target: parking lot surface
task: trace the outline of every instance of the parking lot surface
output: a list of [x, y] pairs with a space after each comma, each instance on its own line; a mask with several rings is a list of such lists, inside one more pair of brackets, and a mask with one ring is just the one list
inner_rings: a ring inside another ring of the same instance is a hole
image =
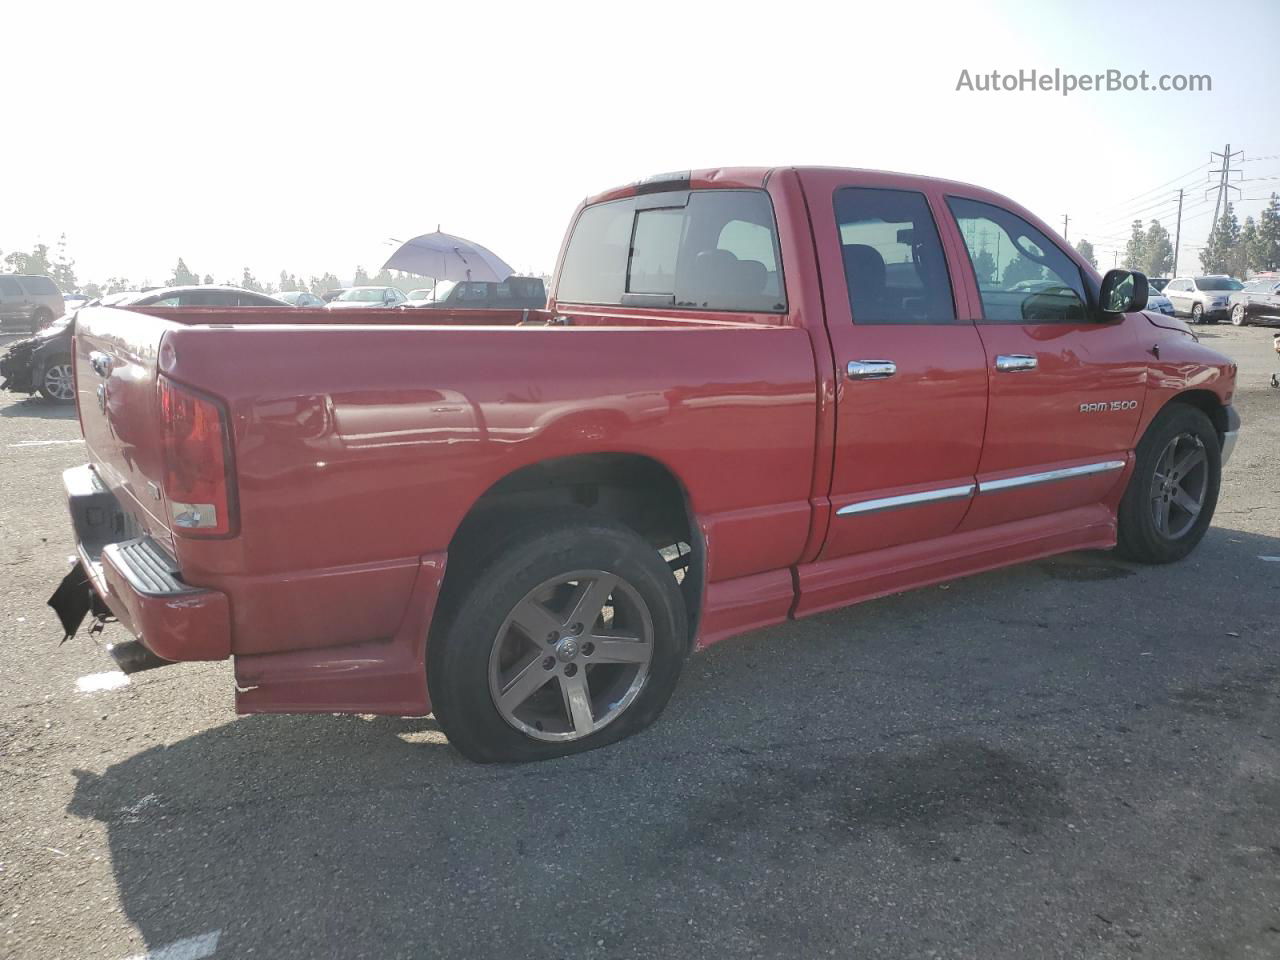
[[1209, 535], [1188, 561], [1161, 569], [1130, 566], [1105, 553], [1075, 554], [892, 597], [730, 640], [690, 660], [670, 707], [655, 727], [619, 745], [564, 760], [520, 767], [473, 766], [450, 749], [431, 719], [234, 716], [230, 664], [181, 665], [141, 674], [122, 685], [102, 647], [120, 631], [57, 645], [61, 633], [45, 600], [65, 571], [72, 544], [58, 474], [85, 459], [74, 412], [3, 394], [0, 408], [0, 956], [18, 958], [602, 957], [976, 958], [1101, 957], [1280, 957], [1280, 393], [1266, 384], [1277, 363], [1268, 330], [1216, 326], [1200, 335], [1241, 364], [1237, 407], [1245, 424]]

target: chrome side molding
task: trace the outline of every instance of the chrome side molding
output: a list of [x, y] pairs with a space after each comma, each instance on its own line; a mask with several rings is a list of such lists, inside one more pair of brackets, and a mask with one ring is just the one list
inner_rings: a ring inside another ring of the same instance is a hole
[[1034, 485], [1122, 469], [1127, 465], [1125, 460], [1111, 460], [1042, 472], [979, 482], [978, 493], [985, 493]]
[[974, 494], [975, 484], [969, 484], [869, 500], [853, 503], [839, 509], [836, 514], [842, 516], [886, 511], [928, 503], [968, 498]]

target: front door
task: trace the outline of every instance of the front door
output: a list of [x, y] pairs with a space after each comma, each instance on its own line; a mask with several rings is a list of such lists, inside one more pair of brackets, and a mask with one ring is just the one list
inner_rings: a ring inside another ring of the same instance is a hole
[[1140, 313], [1106, 319], [1098, 312], [1078, 264], [1041, 230], [1023, 217], [1003, 207], [962, 196], [949, 196], [946, 202], [954, 218], [945, 228], [958, 231], [970, 257], [969, 293], [983, 346], [990, 388], [985, 441], [977, 474], [978, 492], [962, 530], [1062, 512], [1099, 503], [1114, 492], [1128, 462], [1145, 395], [1147, 346], [1138, 342], [1139, 328], [1147, 322]]
[[831, 516], [820, 561], [948, 535], [958, 527], [972, 499], [982, 443], [987, 396], [984, 352], [974, 324], [958, 312], [949, 277], [956, 264], [949, 264], [936, 226], [934, 206], [942, 201], [891, 177], [834, 171], [807, 171], [801, 174], [815, 233], [828, 330], [837, 373], [836, 438], [831, 489]]

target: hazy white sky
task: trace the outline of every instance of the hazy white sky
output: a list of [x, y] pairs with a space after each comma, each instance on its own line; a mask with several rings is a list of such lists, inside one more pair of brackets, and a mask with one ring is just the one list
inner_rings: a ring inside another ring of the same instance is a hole
[[[1280, 186], [1280, 2], [1212, 3], [1007, 2], [737, 5], [702, 3], [443, 3], [99, 2], [7, 5], [0, 78], [9, 105], [0, 170], [0, 249], [7, 252], [66, 234], [81, 279], [164, 280], [180, 255], [193, 270], [229, 280], [247, 265], [265, 282], [283, 270], [348, 278], [357, 264], [375, 270], [390, 252], [386, 239], [442, 229], [485, 243], [519, 270], [550, 270], [572, 208], [586, 194], [660, 171], [716, 165], [818, 163], [927, 173], [973, 182], [1010, 194], [1056, 226], [1070, 213], [1069, 238], [1090, 237], [1100, 249], [1122, 246], [1128, 219], [1173, 211], [1167, 183], [1188, 185], [1182, 268], [1191, 270], [1211, 217], [1203, 198], [1209, 149], [1244, 149], [1244, 197], [1263, 197]], [[1211, 93], [977, 93], [955, 91], [960, 70], [1055, 69], [1074, 72], [1210, 73]], [[1240, 218], [1263, 204], [1240, 203]]]

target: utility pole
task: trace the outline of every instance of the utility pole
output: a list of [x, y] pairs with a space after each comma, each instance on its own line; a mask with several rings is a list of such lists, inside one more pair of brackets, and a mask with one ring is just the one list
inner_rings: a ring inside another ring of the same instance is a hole
[[1180, 242], [1180, 232], [1184, 191], [1179, 188], [1178, 200], [1177, 222], [1175, 236], [1173, 272], [1173, 276], [1178, 276], [1178, 262]]
[[1113, 267], [1118, 266], [1118, 259], [1119, 251], [1116, 249], [1113, 253]]
[[1206, 189], [1205, 194], [1206, 200], [1210, 191], [1217, 189], [1217, 198], [1215, 202], [1215, 208], [1210, 230], [1211, 236], [1216, 225], [1220, 212], [1225, 212], [1224, 200], [1227, 190], [1234, 189], [1239, 193], [1239, 189], [1229, 182], [1230, 176], [1233, 172], [1242, 175], [1242, 170], [1231, 171], [1232, 160], [1243, 156], [1243, 150], [1237, 151], [1233, 154], [1229, 142], [1222, 153], [1210, 152], [1211, 162], [1216, 158], [1222, 161], [1221, 168], [1209, 171], [1210, 175], [1219, 173], [1220, 177], [1217, 186]]
[[1068, 239], [1068, 230], [1069, 216], [1065, 214], [1063, 216], [1063, 239], [1066, 240]]

